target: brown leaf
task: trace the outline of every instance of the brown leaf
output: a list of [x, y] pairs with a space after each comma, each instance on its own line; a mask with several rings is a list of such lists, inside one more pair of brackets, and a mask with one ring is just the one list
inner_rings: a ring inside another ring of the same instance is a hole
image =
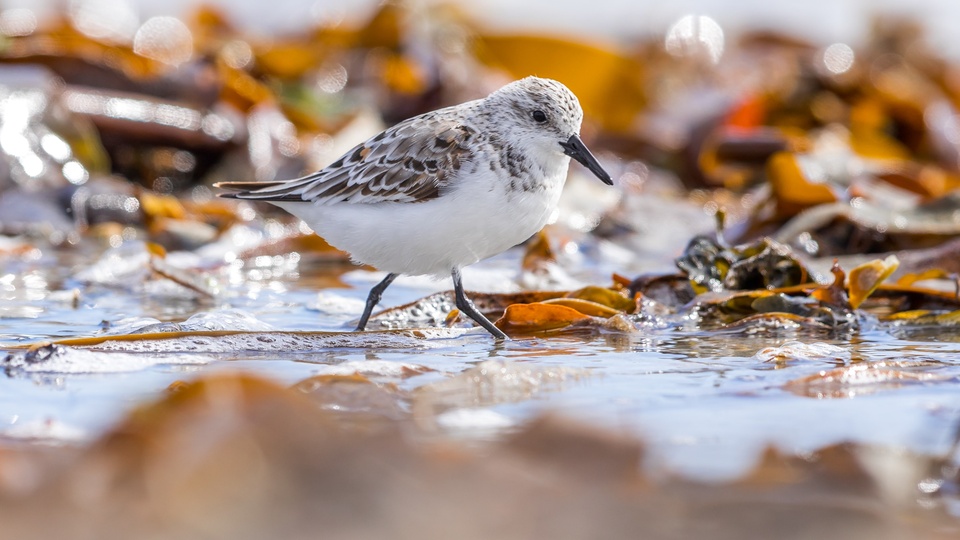
[[844, 285], [846, 277], [844, 272], [836, 259], [834, 261], [831, 271], [834, 277], [833, 282], [828, 286], [820, 288], [812, 292], [810, 296], [824, 303], [837, 306], [846, 307], [850, 305]]
[[536, 272], [542, 270], [545, 265], [556, 262], [556, 257], [551, 247], [546, 232], [542, 230], [534, 236], [534, 240], [527, 244], [523, 256], [521, 267], [525, 272]]
[[848, 503], [853, 502], [855, 497], [863, 497], [866, 501], [878, 495], [877, 483], [874, 475], [864, 466], [858, 453], [859, 448], [851, 444], [838, 444], [825, 447], [803, 457], [787, 454], [773, 447], [766, 448], [755, 468], [747, 475], [737, 482], [738, 485], [766, 489], [791, 487], [812, 490], [827, 490], [838, 497], [845, 497]]
[[548, 416], [536, 420], [506, 443], [507, 448], [537, 462], [589, 478], [591, 482], [597, 481], [618, 483], [627, 480], [642, 481], [641, 468], [643, 457], [643, 447], [638, 441], [596, 428], [578, 424], [557, 416]]
[[355, 373], [346, 375], [319, 375], [297, 382], [292, 389], [309, 398], [324, 410], [333, 412], [332, 416], [343, 427], [364, 431], [394, 428], [391, 422], [402, 421], [410, 416], [406, 408], [407, 394], [392, 383], [375, 383], [363, 375]]

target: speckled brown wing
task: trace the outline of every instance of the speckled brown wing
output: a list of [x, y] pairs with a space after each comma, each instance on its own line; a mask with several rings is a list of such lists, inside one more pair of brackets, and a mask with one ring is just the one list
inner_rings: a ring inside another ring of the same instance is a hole
[[313, 174], [289, 181], [260, 183], [246, 182], [224, 182], [216, 185], [220, 188], [237, 191], [222, 195], [231, 198], [268, 201], [309, 201], [319, 205], [326, 205], [343, 203], [420, 202], [436, 198], [464, 163], [472, 158], [476, 131], [455, 121], [442, 121], [437, 111], [402, 122], [355, 147], [329, 166]]

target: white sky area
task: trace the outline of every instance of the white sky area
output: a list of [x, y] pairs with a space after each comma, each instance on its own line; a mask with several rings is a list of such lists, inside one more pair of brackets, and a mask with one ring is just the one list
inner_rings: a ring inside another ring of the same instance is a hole
[[[866, 36], [873, 13], [908, 15], [924, 22], [930, 43], [948, 57], [960, 59], [960, 0], [548, 0], [521, 1], [515, 0], [459, 0], [463, 8], [489, 27], [506, 30], [530, 30], [586, 37], [612, 43], [633, 37], [664, 33], [671, 25], [686, 15], [705, 15], [716, 21], [728, 36], [743, 30], [759, 28], [784, 31], [823, 44], [845, 42], [855, 46]], [[307, 25], [320, 16], [344, 17], [348, 20], [364, 18], [377, 4], [377, 0], [206, 0], [210, 4], [222, 7], [243, 30], [256, 34], [270, 34], [294, 31]], [[79, 2], [99, 2], [117, 9], [127, 9], [142, 22], [156, 15], [185, 15], [198, 0], [0, 0], [1, 8], [30, 8], [40, 16]], [[438, 0], [411, 0], [415, 3], [430, 5]]]

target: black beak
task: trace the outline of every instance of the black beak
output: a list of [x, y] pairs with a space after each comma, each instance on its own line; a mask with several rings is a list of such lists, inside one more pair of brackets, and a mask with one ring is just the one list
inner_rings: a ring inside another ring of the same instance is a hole
[[579, 162], [594, 174], [607, 185], [613, 185], [612, 179], [589, 150], [584, 144], [578, 135], [574, 134], [566, 141], [562, 141], [559, 143], [566, 155]]

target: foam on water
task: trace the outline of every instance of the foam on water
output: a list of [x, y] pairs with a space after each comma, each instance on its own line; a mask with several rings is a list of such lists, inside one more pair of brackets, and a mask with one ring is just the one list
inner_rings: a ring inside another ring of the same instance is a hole
[[84, 374], [97, 373], [119, 373], [140, 371], [156, 365], [199, 365], [208, 363], [214, 360], [213, 356], [192, 355], [168, 355], [162, 356], [127, 353], [110, 353], [79, 348], [56, 345], [47, 345], [40, 349], [13, 353], [4, 358], [0, 364], [8, 373]]
[[281, 352], [285, 354], [344, 348], [375, 349], [409, 349], [420, 350], [450, 346], [449, 342], [432, 340], [460, 337], [465, 331], [460, 329], [441, 329], [437, 328], [392, 332], [315, 332], [307, 333], [285, 332], [249, 332], [220, 335], [208, 335], [200, 334], [167, 337], [148, 334], [139, 339], [107, 340], [89, 346], [91, 350], [139, 353], [175, 353], [180, 352], [213, 354], [218, 353], [227, 354], [245, 352]]
[[515, 421], [509, 417], [490, 409], [480, 408], [458, 408], [441, 413], [436, 418], [437, 425], [448, 432], [475, 437], [479, 435], [492, 435], [515, 426]]
[[128, 242], [119, 247], [108, 250], [95, 262], [83, 268], [74, 275], [75, 279], [85, 283], [106, 285], [111, 286], [128, 285], [142, 283], [149, 275], [148, 263], [150, 255], [143, 242]]
[[25, 421], [15, 422], [5, 429], [0, 430], [0, 437], [11, 439], [26, 440], [33, 442], [49, 442], [53, 443], [72, 442], [81, 442], [86, 440], [89, 434], [82, 429], [56, 420], [48, 419], [44, 420]]
[[273, 326], [260, 320], [251, 313], [238, 309], [225, 308], [217, 310], [197, 313], [182, 322], [162, 322], [157, 319], [149, 317], [134, 317], [121, 319], [110, 324], [108, 328], [103, 331], [101, 335], [112, 335], [177, 332], [230, 331], [257, 331], [268, 332], [274, 330]]
[[365, 306], [365, 301], [357, 298], [345, 296], [328, 290], [324, 290], [317, 293], [315, 302], [310, 305], [310, 309], [314, 309], [325, 315], [342, 316], [352, 318], [357, 317], [363, 310]]
[[591, 370], [567, 366], [550, 366], [493, 360], [488, 360], [479, 363], [473, 367], [448, 379], [417, 388], [417, 399], [435, 406], [469, 408], [500, 403], [522, 401], [540, 392], [560, 390], [567, 384], [591, 376]]
[[758, 360], [765, 362], [782, 361], [804, 361], [840, 360], [847, 364], [850, 360], [851, 354], [849, 349], [821, 342], [807, 343], [796, 341], [789, 341], [778, 347], [767, 347], [757, 352], [754, 357]]
[[402, 362], [378, 360], [368, 360], [366, 361], [350, 361], [332, 365], [319, 365], [317, 371], [318, 375], [350, 375], [357, 374], [369, 377], [400, 378], [432, 371], [433, 369], [417, 364]]

